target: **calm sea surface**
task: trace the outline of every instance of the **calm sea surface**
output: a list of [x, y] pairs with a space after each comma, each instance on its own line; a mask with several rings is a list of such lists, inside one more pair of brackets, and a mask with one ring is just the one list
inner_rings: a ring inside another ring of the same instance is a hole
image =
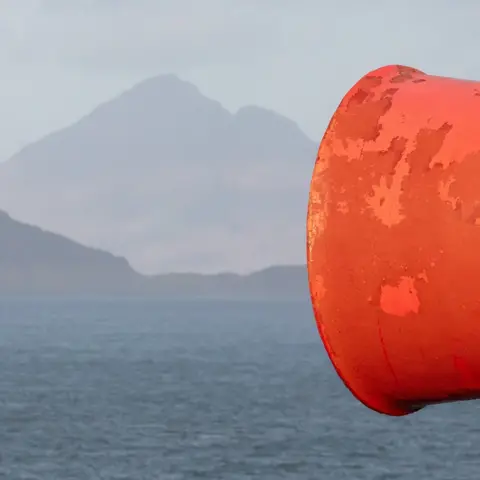
[[480, 476], [480, 404], [473, 402], [432, 407], [405, 418], [389, 418], [374, 414], [355, 401], [334, 374], [321, 345], [308, 304], [216, 303], [168, 303], [141, 301], [24, 301], [0, 300], [0, 478], [55, 480], [83, 479], [180, 480], [195, 479], [324, 480], [361, 479], [478, 480]]

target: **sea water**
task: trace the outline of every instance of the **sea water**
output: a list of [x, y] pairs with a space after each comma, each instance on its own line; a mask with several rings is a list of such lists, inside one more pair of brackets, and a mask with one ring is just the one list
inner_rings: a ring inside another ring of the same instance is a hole
[[305, 480], [379, 479], [478, 480], [480, 411], [476, 402], [431, 407], [405, 418], [389, 418], [369, 411], [352, 397], [332, 370], [317, 333], [309, 303], [164, 302], [149, 300], [27, 300], [1, 299], [0, 304], [0, 478], [55, 480], [79, 479], [172, 480], [214, 479]]

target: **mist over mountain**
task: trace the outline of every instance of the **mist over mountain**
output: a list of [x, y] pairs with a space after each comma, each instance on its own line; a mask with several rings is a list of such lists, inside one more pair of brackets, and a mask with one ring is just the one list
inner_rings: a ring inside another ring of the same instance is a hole
[[274, 267], [245, 276], [229, 273], [214, 275], [191, 274], [187, 273], [149, 276], [141, 275], [133, 270], [125, 258], [115, 256], [107, 252], [86, 247], [62, 236], [14, 220], [4, 212], [0, 211], [0, 295], [20, 295], [79, 296], [88, 295], [103, 296], [108, 295], [128, 297], [150, 297], [170, 300], [174, 299], [277, 300], [303, 300], [308, 298], [307, 274], [304, 266]]
[[304, 264], [305, 248], [305, 221], [309, 184], [317, 147], [293, 122], [273, 112], [257, 107], [246, 107], [233, 114], [214, 101], [203, 96], [196, 87], [170, 74], [146, 80], [116, 98], [101, 105], [76, 123], [27, 146], [0, 166], [0, 207], [17, 219], [66, 236], [86, 245], [106, 250], [128, 259], [132, 266], [141, 273], [179, 272], [184, 271], [209, 272], [227, 271], [248, 272], [274, 264]]

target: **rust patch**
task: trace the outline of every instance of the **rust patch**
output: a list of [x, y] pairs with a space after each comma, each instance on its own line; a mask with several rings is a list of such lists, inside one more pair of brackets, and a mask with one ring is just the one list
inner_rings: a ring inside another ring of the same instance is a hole
[[399, 66], [397, 66], [398, 75], [395, 76], [390, 79], [391, 84], [392, 83], [402, 83], [408, 80], [412, 80], [414, 74], [421, 73], [417, 70], [409, 67]]
[[405, 75], [409, 75], [421, 73], [420, 71], [414, 68], [402, 65], [397, 65], [397, 69], [400, 74]]
[[338, 112], [337, 116], [337, 120], [334, 127], [334, 134], [340, 140], [352, 140], [373, 141], [379, 136], [382, 126], [379, 119], [384, 116], [389, 111], [392, 106], [392, 100], [391, 95], [377, 100], [373, 100], [367, 103], [357, 104], [353, 104], [347, 111]]
[[398, 75], [396, 76], [391, 78], [390, 82], [393, 83], [399, 83], [404, 82], [412, 78], [402, 75]]
[[391, 97], [400, 90], [398, 89], [400, 88], [388, 88], [382, 93], [381, 98], [384, 98]]
[[349, 100], [347, 104], [347, 107], [351, 107], [352, 105], [365, 103], [364, 102], [369, 98], [370, 94], [369, 91], [363, 89], [359, 89]]
[[398, 92], [398, 88], [387, 88], [379, 96], [377, 91], [382, 82], [382, 78], [374, 76], [367, 76], [358, 84], [358, 89], [349, 99], [346, 104], [340, 107], [334, 115], [329, 126], [329, 131], [333, 137], [344, 142], [365, 142], [374, 141], [379, 135], [382, 127], [380, 120], [391, 108], [394, 95]]
[[[423, 128], [418, 131], [415, 140], [416, 145], [414, 150], [409, 154], [408, 159], [411, 166], [411, 173], [425, 173], [431, 170], [434, 165], [433, 161], [435, 157], [439, 152], [448, 134], [454, 126], [447, 122], [445, 122], [442, 126], [437, 129], [427, 128]], [[437, 165], [441, 165], [445, 168], [447, 165], [441, 162]]]
[[382, 83], [383, 80], [381, 76], [371, 75], [366, 75], [361, 81], [362, 85], [369, 90], [378, 88]]

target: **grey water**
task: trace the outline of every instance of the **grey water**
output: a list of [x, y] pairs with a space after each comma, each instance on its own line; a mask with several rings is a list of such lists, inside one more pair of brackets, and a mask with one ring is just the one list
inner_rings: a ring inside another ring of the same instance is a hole
[[354, 399], [333, 372], [318, 336], [309, 305], [301, 303], [169, 302], [133, 300], [32, 300], [0, 300], [0, 477], [8, 480], [127, 479], [138, 480], [249, 479], [272, 480], [284, 479], [381, 480], [379, 479], [478, 480], [480, 420], [479, 403], [473, 402], [435, 406], [404, 418], [390, 418], [371, 412]]

